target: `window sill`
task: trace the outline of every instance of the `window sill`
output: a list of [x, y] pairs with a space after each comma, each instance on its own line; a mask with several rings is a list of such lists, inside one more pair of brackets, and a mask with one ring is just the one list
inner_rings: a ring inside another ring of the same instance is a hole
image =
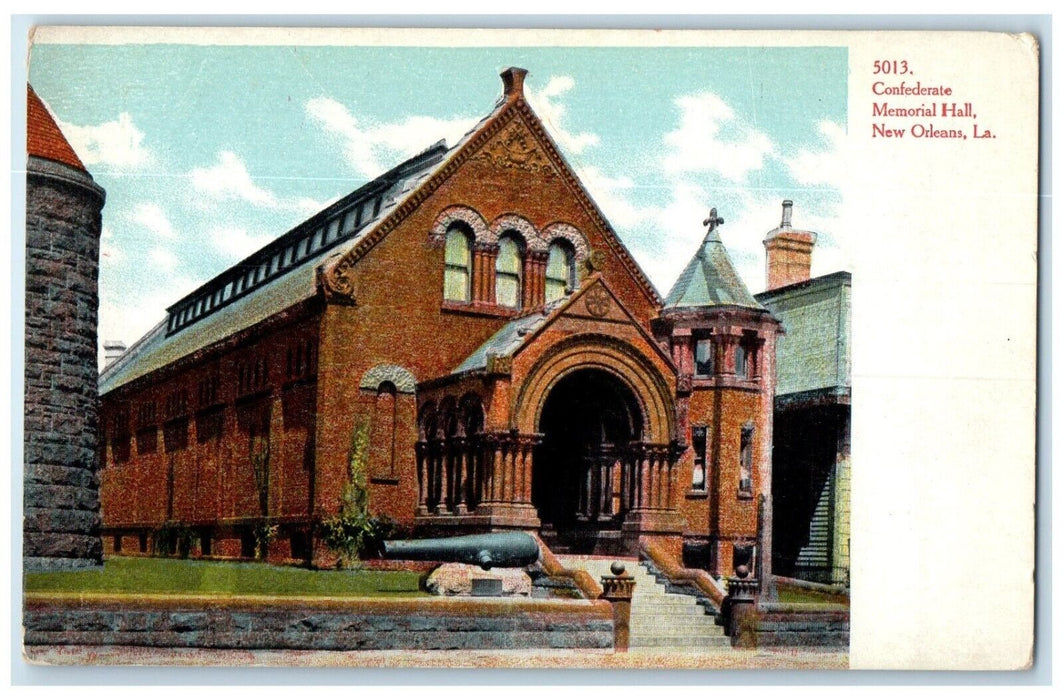
[[400, 479], [397, 477], [371, 476], [370, 479], [370, 483], [375, 484], [393, 485], [397, 485], [400, 483]]
[[754, 494], [750, 491], [739, 491], [737, 494], [737, 500], [753, 500]]
[[482, 302], [477, 302], [465, 303], [449, 301], [444, 301], [441, 306], [441, 310], [446, 313], [486, 317], [506, 318], [515, 316], [522, 312], [522, 309], [508, 307]]
[[706, 490], [691, 489], [686, 492], [685, 496], [687, 500], [703, 500], [708, 498], [708, 491]]
[[694, 389], [713, 388], [736, 388], [756, 390], [760, 388], [760, 377], [744, 378], [740, 378], [735, 375], [718, 375], [712, 376], [694, 375], [692, 383]]

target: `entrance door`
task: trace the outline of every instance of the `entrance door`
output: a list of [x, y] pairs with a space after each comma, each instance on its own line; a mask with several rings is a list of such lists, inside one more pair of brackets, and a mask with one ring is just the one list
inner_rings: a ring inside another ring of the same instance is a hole
[[619, 529], [620, 514], [615, 506], [620, 501], [619, 450], [642, 435], [642, 420], [637, 401], [629, 388], [611, 373], [596, 368], [576, 371], [562, 378], [551, 391], [544, 404], [538, 430], [545, 436], [535, 455], [532, 496], [545, 529], [553, 528], [560, 535], [578, 530]]

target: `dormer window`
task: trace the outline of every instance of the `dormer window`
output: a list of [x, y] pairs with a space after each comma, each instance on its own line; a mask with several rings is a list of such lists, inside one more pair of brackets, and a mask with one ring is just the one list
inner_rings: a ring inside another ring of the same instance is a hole
[[471, 264], [472, 260], [471, 249], [472, 238], [471, 231], [467, 231], [461, 224], [455, 224], [447, 232], [445, 247], [444, 300], [453, 302], [468, 303], [471, 299]]
[[499, 240], [499, 250], [496, 262], [496, 303], [502, 306], [518, 309], [521, 305], [523, 258], [523, 246], [515, 237], [506, 235]]
[[550, 244], [546, 268], [545, 298], [546, 304], [555, 301], [563, 297], [575, 288], [575, 257], [573, 251], [567, 246], [559, 242]]

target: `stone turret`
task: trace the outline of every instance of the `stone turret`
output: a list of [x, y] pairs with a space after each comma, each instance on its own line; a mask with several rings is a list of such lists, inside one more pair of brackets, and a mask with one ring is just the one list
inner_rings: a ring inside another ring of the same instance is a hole
[[27, 149], [25, 348], [25, 463], [23, 550], [24, 566], [28, 571], [93, 567], [102, 564], [98, 476], [97, 373], [98, 255], [105, 191], [96, 184], [33, 89], [28, 86]]

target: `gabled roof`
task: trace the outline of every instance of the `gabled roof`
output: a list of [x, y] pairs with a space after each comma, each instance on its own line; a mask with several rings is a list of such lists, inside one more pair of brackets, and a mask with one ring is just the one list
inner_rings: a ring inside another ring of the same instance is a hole
[[486, 369], [490, 357], [504, 357], [511, 356], [519, 350], [531, 336], [544, 326], [556, 310], [563, 305], [570, 297], [566, 297], [552, 303], [542, 310], [513, 319], [501, 328], [455, 368], [451, 373], [455, 375]]
[[724, 305], [746, 307], [760, 310], [764, 308], [750, 293], [735, 270], [717, 230], [713, 228], [709, 231], [698, 250], [681, 274], [664, 301], [665, 308], [707, 307]]
[[[345, 243], [359, 240], [402, 201], [403, 197], [440, 164], [447, 149], [442, 141], [366, 184], [202, 285], [168, 308], [168, 317], [104, 369], [99, 378], [99, 392], [103, 394], [258, 323], [317, 294], [316, 270]], [[347, 226], [348, 215], [353, 223]]]
[[602, 287], [616, 306], [620, 318], [624, 318], [629, 325], [637, 331], [666, 364], [672, 366], [672, 360], [658, 345], [642, 326], [621, 303], [600, 274], [594, 274], [584, 280], [581, 286], [567, 295], [547, 305], [542, 309], [513, 319], [497, 331], [453, 370], [451, 376], [486, 370], [492, 357], [513, 357], [534, 341], [544, 329], [576, 305], [579, 299], [595, 287]]
[[29, 155], [54, 161], [84, 171], [85, 167], [59, 128], [53, 117], [30, 85], [27, 84], [27, 151]]
[[502, 74], [507, 90], [490, 111], [450, 149], [441, 141], [355, 191], [204, 284], [168, 308], [168, 317], [100, 373], [99, 388], [101, 395], [163, 367], [191, 353], [221, 341], [317, 294], [322, 279], [327, 292], [341, 285], [335, 280], [408, 216], [487, 141], [515, 119], [522, 119], [580, 200], [606, 233], [608, 244], [650, 298], [659, 305], [659, 295], [590, 198], [523, 97], [521, 86], [525, 70], [510, 68]]
[[523, 96], [523, 79], [527, 71], [517, 68], [509, 68], [501, 74], [505, 85], [505, 93], [494, 109], [449, 152], [444, 162], [399, 206], [376, 229], [352, 246], [341, 256], [327, 265], [323, 275], [327, 281], [342, 276], [343, 270], [353, 265], [451, 176], [467, 160], [474, 155], [492, 138], [515, 120], [521, 119], [583, 207], [604, 232], [604, 237], [611, 251], [621, 262], [640, 288], [655, 305], [662, 304], [659, 293], [617, 235], [561, 153], [559, 149]]

